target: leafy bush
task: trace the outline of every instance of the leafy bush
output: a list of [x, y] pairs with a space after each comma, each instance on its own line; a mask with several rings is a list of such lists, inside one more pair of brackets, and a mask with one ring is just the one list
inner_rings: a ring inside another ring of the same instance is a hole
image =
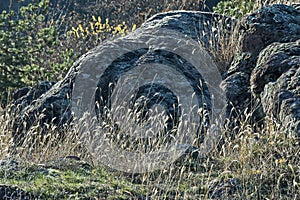
[[264, 6], [274, 4], [281, 4], [279, 3], [286, 4], [291, 4], [292, 2], [293, 1], [281, 0], [268, 0], [264, 1], [256, 0], [232, 0], [230, 1], [222, 1], [218, 3], [216, 7], [213, 8], [214, 11], [218, 13], [224, 14], [235, 18], [240, 18], [246, 15], [247, 14], [252, 12]]
[[[56, 27], [47, 23], [47, 14], [49, 6], [49, 0], [42, 0], [42, 1], [31, 4], [25, 7], [21, 7], [19, 12], [17, 13], [12, 10], [8, 12], [4, 11], [0, 14], [0, 89], [0, 102], [5, 103], [8, 98], [8, 92], [17, 88], [33, 84], [42, 78], [44, 79], [53, 79], [63, 72], [60, 70], [66, 70], [69, 63], [68, 57], [72, 57], [72, 51], [68, 50], [58, 53], [55, 51], [55, 47], [59, 45], [59, 39]], [[61, 64], [57, 64], [59, 60], [65, 60]]]
[[220, 1], [214, 9], [215, 12], [238, 18], [240, 18], [246, 14], [253, 10], [254, 6], [254, 1], [256, 0], [248, 0], [244, 1], [240, 0], [234, 0], [230, 1]]

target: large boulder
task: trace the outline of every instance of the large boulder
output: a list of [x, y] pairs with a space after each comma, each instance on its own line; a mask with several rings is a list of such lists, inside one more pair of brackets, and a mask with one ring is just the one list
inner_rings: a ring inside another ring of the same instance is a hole
[[27, 200], [34, 199], [38, 198], [36, 196], [25, 191], [15, 186], [6, 185], [0, 184], [0, 199], [6, 200], [13, 199], [20, 199]]
[[[97, 55], [113, 48], [117, 52], [122, 46], [114, 45], [114, 41], [109, 41], [92, 50], [77, 60], [63, 80], [47, 88], [44, 93], [37, 98], [31, 98], [33, 91], [28, 89], [29, 93], [18, 99], [12, 105], [11, 110], [16, 113], [13, 123], [13, 135], [15, 145], [22, 145], [27, 132], [34, 124], [39, 124], [47, 128], [47, 124], [52, 123], [58, 127], [71, 121], [72, 117], [71, 100], [73, 87], [87, 87], [82, 85], [74, 85], [77, 74], [89, 65], [96, 65], [103, 59]], [[202, 45], [210, 52], [214, 49], [217, 50], [221, 45], [220, 43], [229, 35], [233, 22], [230, 18], [220, 15], [210, 13], [189, 11], [176, 11], [155, 15], [147, 21], [137, 30], [125, 37], [117, 40], [124, 44], [142, 40], [145, 36], [144, 32], [150, 32], [155, 29], [171, 30], [173, 32], [177, 32], [190, 38]], [[105, 77], [104, 75], [97, 85], [103, 89], [101, 97], [96, 95], [100, 100], [103, 95], [105, 100], [109, 101], [109, 81], [118, 79], [122, 74], [126, 73], [131, 66], [146, 63], [152, 63], [163, 64], [171, 66], [177, 71], [185, 76], [195, 90], [200, 90], [197, 94], [199, 96], [198, 100], [204, 104], [202, 98], [209, 108], [211, 106], [210, 95], [204, 83], [201, 87], [198, 79], [202, 79], [200, 74], [193, 69], [188, 63], [176, 55], [162, 50], [154, 50], [142, 48], [123, 55], [110, 65], [109, 70], [105, 70]], [[173, 94], [165, 88], [156, 87], [155, 90], [169, 95], [163, 103], [168, 105], [168, 101], [173, 101]], [[161, 96], [154, 101], [158, 102], [165, 98]], [[216, 54], [210, 53], [212, 57], [217, 60]], [[218, 68], [225, 68], [220, 62]], [[22, 108], [15, 112], [14, 107]], [[87, 88], [81, 88], [83, 92]], [[170, 113], [174, 112], [171, 107]], [[103, 112], [100, 107], [99, 112]], [[15, 105], [20, 103], [21, 106]], [[104, 66], [96, 66], [100, 68]], [[141, 92], [140, 96], [144, 94]]]
[[[255, 78], [256, 75], [252, 76], [253, 70], [261, 63], [257, 64], [260, 52], [269, 45], [275, 42], [293, 42], [300, 38], [300, 16], [299, 5], [297, 4], [292, 6], [282, 5], [274, 5], [265, 7], [241, 19], [238, 23], [233, 36], [233, 41], [236, 45], [236, 54], [230, 66], [225, 79], [222, 83], [228, 98], [229, 102], [227, 109], [227, 116], [239, 117], [247, 115], [251, 116], [251, 120], [255, 122], [261, 121], [265, 115], [263, 111], [259, 99], [256, 94], [264, 89], [260, 82], [265, 83], [264, 78]], [[264, 77], [277, 77], [284, 73], [284, 70], [276, 68], [278, 67], [270, 63], [271, 68], [272, 70], [264, 71]], [[291, 57], [286, 59], [294, 60], [293, 55], [286, 54]], [[250, 83], [250, 78], [252, 77], [252, 83]], [[290, 69], [287, 65], [286, 70]], [[278, 72], [275, 74], [271, 74], [276, 71]], [[253, 90], [253, 94], [251, 91], [251, 86]], [[262, 53], [260, 57], [263, 57]], [[275, 56], [273, 59], [277, 59]]]
[[274, 43], [270, 45], [261, 52], [259, 56], [256, 68], [253, 70], [251, 78], [251, 89], [254, 95], [261, 99], [262, 106], [264, 111], [269, 118], [273, 119], [275, 118], [288, 133], [296, 133], [300, 138], [300, 39], [295, 42], [283, 43]]
[[[28, 131], [32, 126], [38, 124], [41, 128], [41, 134], [46, 133], [48, 125], [52, 124], [58, 127], [71, 121], [72, 118], [70, 106], [71, 81], [62, 81], [55, 84], [51, 82], [42, 82], [38, 84], [31, 88], [23, 88], [15, 93], [15, 97], [21, 94], [21, 97], [12, 102], [8, 107], [7, 105], [7, 111], [13, 118], [11, 121], [11, 126], [14, 144], [18, 146], [23, 144]], [[27, 91], [27, 93], [23, 93]]]
[[267, 6], [263, 8], [258, 10], [251, 14], [241, 19], [239, 22], [234, 36], [237, 40], [237, 52], [250, 52], [256, 56], [260, 51], [270, 44], [277, 42], [288, 42], [298, 40], [300, 32], [299, 15], [299, 5], [288, 6], [281, 4], [276, 4], [271, 6]]
[[[17, 109], [21, 110], [30, 105], [33, 101], [38, 99], [41, 95], [47, 92], [55, 83], [56, 82], [43, 81], [37, 84], [32, 87], [24, 87], [17, 90], [12, 94], [12, 98], [14, 101], [13, 105], [17, 105], [18, 107], [13, 109]], [[18, 111], [15, 110], [16, 114]]]
[[150, 18], [141, 26], [141, 30], [145, 29], [146, 30], [150, 28], [163, 28], [170, 29], [188, 36], [196, 41], [205, 48], [212, 57], [217, 64], [217, 66], [222, 74], [222, 76], [227, 67], [228, 63], [224, 61], [220, 54], [225, 46], [228, 46], [231, 38], [231, 35], [237, 21], [231, 18], [221, 15], [210, 13], [191, 11], [177, 11], [175, 12], [170, 12], [158, 14]]

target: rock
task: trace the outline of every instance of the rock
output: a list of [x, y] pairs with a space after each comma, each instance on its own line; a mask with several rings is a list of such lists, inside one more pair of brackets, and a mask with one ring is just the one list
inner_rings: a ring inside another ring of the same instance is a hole
[[220, 57], [219, 53], [224, 45], [229, 45], [228, 43], [231, 37], [232, 32], [236, 22], [234, 19], [220, 15], [211, 13], [207, 13], [191, 11], [173, 11], [175, 12], [170, 12], [158, 14], [148, 19], [140, 28], [165, 28], [177, 31], [192, 38], [197, 41], [206, 48], [206, 49], [218, 64], [218, 67], [221, 72], [228, 67], [228, 63], [224, 63]]
[[275, 82], [280, 77], [293, 67], [299, 67], [300, 63], [300, 40], [295, 42], [283, 43], [274, 43], [265, 48], [258, 56], [258, 60], [256, 66], [252, 72], [250, 81], [252, 93], [256, 96], [259, 96], [264, 89], [265, 85], [270, 82]]
[[15, 91], [14, 92], [12, 95], [12, 98], [15, 100], [17, 100], [21, 98], [27, 94], [30, 90], [30, 87], [25, 87], [18, 89]]
[[233, 197], [239, 197], [239, 192], [242, 192], [242, 185], [240, 180], [235, 178], [230, 178], [228, 179], [214, 180], [209, 183], [208, 191], [208, 195], [210, 199], [236, 199]]
[[[247, 115], [250, 115], [250, 123], [257, 121], [259, 121], [265, 116], [260, 113], [256, 112], [260, 107], [253, 103], [253, 100], [250, 88], [250, 78], [252, 70], [255, 68], [256, 58], [253, 54], [248, 52], [245, 52], [240, 54], [236, 55], [231, 64], [230, 68], [228, 69], [226, 77], [221, 84], [226, 94], [228, 102], [226, 106], [226, 117], [228, 122], [226, 126], [231, 129], [238, 127], [240, 123], [244, 121], [247, 117]], [[236, 133], [231, 133], [233, 137]], [[238, 129], [235, 130], [238, 131]]]
[[3, 170], [14, 171], [19, 169], [19, 162], [15, 161], [17, 160], [9, 159], [3, 159], [5, 160], [0, 160], [0, 169]]
[[[55, 83], [47, 81], [43, 81], [32, 87], [28, 87], [22, 88], [14, 92], [13, 96], [14, 100], [8, 107], [7, 111], [14, 119], [12, 123], [12, 127], [14, 139], [14, 144], [18, 144], [19, 139], [24, 137], [25, 133], [31, 126], [33, 124], [37, 121], [38, 112], [36, 111], [31, 113], [31, 115], [25, 116], [23, 110], [27, 108], [36, 103], [40, 97], [48, 91]], [[48, 115], [41, 117], [44, 119], [44, 123], [49, 123], [53, 120], [55, 120], [55, 116], [51, 115], [54, 111], [51, 113], [47, 113]], [[58, 106], [52, 107], [55, 105], [51, 105], [43, 105], [46, 106], [55, 108]], [[20, 134], [16, 134], [17, 131]], [[24, 124], [25, 121], [25, 126]]]
[[217, 14], [201, 12], [193, 11], [174, 11], [170, 12], [157, 14], [147, 20], [141, 27], [141, 29], [156, 28], [164, 28], [174, 30], [186, 35], [203, 44], [210, 51], [212, 47], [216, 48], [219, 47], [221, 42], [223, 42], [222, 37], [229, 38], [230, 32], [235, 24], [235, 22], [233, 19]]
[[5, 185], [0, 185], [0, 199], [5, 200], [19, 199], [26, 200], [36, 199], [37, 197], [15, 186]]
[[12, 104], [20, 106], [21, 108], [22, 109], [26, 107], [31, 104], [34, 100], [38, 99], [41, 95], [47, 92], [55, 83], [56, 82], [43, 81], [39, 83], [32, 87], [27, 87], [21, 88], [17, 90], [13, 93], [12, 97], [14, 100]]
[[223, 87], [226, 93], [228, 100], [232, 102], [235, 107], [235, 109], [243, 109], [250, 101], [251, 95], [249, 92], [248, 88], [249, 74], [245, 73], [241, 71], [242, 72], [239, 72], [235, 73], [227, 78], [222, 84]]
[[[299, 8], [297, 11], [297, 4], [293, 6], [281, 5], [274, 5], [265, 7], [241, 19], [238, 23], [233, 36], [234, 41], [237, 45], [236, 54], [230, 66], [222, 85], [227, 95], [229, 102], [227, 108], [227, 116], [232, 122], [232, 117], [250, 115], [253, 122], [261, 121], [265, 115], [262, 109], [260, 102], [255, 99], [256, 93], [263, 89], [260, 85], [264, 83], [258, 83], [256, 77], [251, 75], [256, 67], [259, 53], [269, 45], [275, 42], [293, 42], [300, 38], [300, 15]], [[268, 72], [263, 71], [265, 78], [269, 77], [278, 76], [285, 71], [275, 67], [270, 67]], [[275, 72], [277, 69], [277, 74], [272, 75], [273, 71]], [[250, 84], [250, 77], [252, 77], [252, 81]], [[271, 62], [269, 66], [274, 66]], [[264, 82], [262, 78], [260, 81]], [[252, 88], [253, 94], [250, 88]]]
[[235, 32], [235, 37], [238, 43], [237, 48], [237, 52], [250, 52], [256, 55], [263, 49], [270, 44], [277, 42], [288, 42], [295, 41], [299, 39], [300, 31], [300, 27], [299, 10], [297, 10], [297, 3], [293, 6], [288, 6], [281, 4], [276, 4], [271, 6], [267, 6], [241, 19], [239, 23]]
[[[86, 67], [87, 63], [99, 63], [100, 58], [96, 57], [100, 52], [112, 48], [112, 43], [107, 42], [85, 54], [75, 63], [63, 80], [55, 84], [46, 92], [38, 98], [29, 98], [30, 92], [25, 96], [17, 99], [12, 107], [16, 107], [19, 103], [21, 109], [17, 113], [13, 126], [13, 132], [14, 142], [17, 146], [23, 144], [25, 135], [31, 126], [37, 123], [44, 125], [52, 123], [58, 127], [71, 121], [72, 119], [70, 98], [72, 95], [73, 84], [77, 74], [82, 68]], [[130, 35], [121, 39], [125, 44], [141, 38], [142, 33], [153, 28], [162, 28], [174, 30], [200, 42], [208, 49], [218, 48], [221, 42], [219, 30], [227, 30], [224, 35], [228, 35], [230, 29], [233, 23], [231, 19], [220, 15], [209, 13], [189, 11], [176, 11], [155, 15], [147, 21], [138, 29]], [[160, 63], [170, 65], [185, 74], [195, 89], [200, 91], [199, 80], [202, 80], [201, 75], [199, 75], [189, 68], [185, 71], [182, 71], [183, 61], [178, 56], [167, 53], [162, 50], [155, 51], [147, 49], [141, 49], [136, 51], [123, 55], [117, 61], [112, 63], [111, 67], [112, 71], [106, 70], [105, 74], [99, 82], [98, 87], [102, 89], [100, 93], [95, 92], [96, 97], [104, 96], [105, 103], [108, 103], [110, 90], [109, 85], [109, 80], [116, 80], [132, 66], [144, 63]], [[210, 106], [210, 95], [205, 88], [205, 84], [200, 87], [204, 90], [198, 93], [198, 100], [203, 104], [203, 98], [208, 106]], [[103, 114], [103, 110], [101, 106], [97, 113]], [[173, 96], [170, 92], [170, 98], [166, 99], [172, 100]], [[81, 87], [79, 84], [74, 87]], [[87, 88], [82, 88], [84, 92]], [[200, 97], [204, 94], [204, 98]], [[222, 35], [223, 39], [226, 36]]]
[[300, 138], [300, 39], [299, 41], [286, 43], [275, 43], [269, 46], [260, 53], [257, 65], [252, 74], [251, 79], [251, 88], [254, 95], [258, 96], [262, 103], [264, 112], [272, 119], [276, 118], [281, 125], [288, 133], [296, 133]]

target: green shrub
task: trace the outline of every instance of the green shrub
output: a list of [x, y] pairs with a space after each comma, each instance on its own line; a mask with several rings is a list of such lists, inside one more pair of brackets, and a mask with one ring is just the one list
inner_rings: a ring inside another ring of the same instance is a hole
[[230, 1], [222, 1], [217, 4], [217, 5], [213, 10], [218, 13], [224, 14], [233, 17], [240, 18], [248, 13], [254, 9], [255, 0], [234, 0]]
[[35, 2], [25, 7], [21, 7], [18, 13], [11, 10], [10, 12], [3, 11], [0, 15], [0, 97], [0, 102], [5, 104], [8, 99], [8, 93], [13, 90], [20, 87], [31, 85], [42, 79], [49, 79], [51, 80], [59, 78], [63, 70], [65, 72], [71, 62], [70, 58], [72, 55], [72, 50], [66, 49], [60, 53], [56, 51], [55, 47], [59, 45], [59, 39], [56, 26], [47, 22], [47, 14], [49, 7], [49, 0], [43, 0], [39, 2]]
[[[213, 11], [222, 14], [236, 18], [240, 18], [262, 7], [267, 5], [278, 4], [290, 4], [294, 3], [292, 2], [294, 0], [289, 1], [285, 0], [267, 0], [263, 1], [259, 0], [232, 0], [230, 1], [222, 1], [218, 3], [216, 7], [213, 8]], [[296, 0], [294, 2], [295, 4]]]

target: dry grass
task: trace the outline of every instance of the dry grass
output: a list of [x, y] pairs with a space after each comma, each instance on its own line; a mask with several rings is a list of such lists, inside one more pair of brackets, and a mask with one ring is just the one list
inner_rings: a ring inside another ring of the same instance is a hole
[[[90, 156], [77, 137], [79, 127], [73, 126], [62, 131], [56, 131], [52, 125], [48, 134], [47, 143], [43, 142], [45, 138], [38, 140], [39, 144], [33, 144], [26, 143], [19, 149], [15, 159], [28, 163], [42, 164], [58, 158], [73, 155], [77, 156], [91, 164], [94, 170], [104, 170], [105, 174], [97, 174], [97, 178], [105, 179], [107, 188], [109, 188], [114, 184], [118, 184], [121, 190], [135, 190], [131, 188], [138, 188], [141, 194], [156, 199], [208, 199], [212, 198], [221, 199], [297, 199], [300, 194], [300, 162], [299, 145], [296, 137], [287, 135], [281, 126], [270, 120], [262, 130], [256, 130], [247, 122], [241, 123], [238, 133], [234, 139], [230, 135], [230, 129], [223, 130], [222, 143], [205, 157], [198, 159], [187, 156], [164, 169], [146, 173], [132, 175], [115, 171], [93, 162]], [[45, 187], [57, 194], [62, 192], [62, 183], [67, 187], [72, 187], [70, 181], [79, 176], [85, 181], [79, 183], [79, 188], [84, 188], [85, 193], [95, 197], [98, 195], [93, 190], [89, 189], [91, 174], [84, 172], [72, 168], [72, 177], [57, 180], [58, 188], [50, 188], [49, 183], [40, 186], [36, 179], [25, 182], [20, 179], [18, 172], [6, 172], [5, 176], [0, 179], [0, 184], [11, 184], [14, 175], [16, 180], [13, 184], [31, 191], [35, 191], [38, 195], [45, 195]], [[7, 156], [7, 149], [11, 144], [10, 136], [6, 129], [1, 129], [0, 151], [1, 159]], [[6, 127], [9, 122], [3, 113], [0, 118], [0, 127]], [[38, 124], [27, 133], [33, 135], [39, 135], [40, 131]], [[56, 136], [63, 133], [68, 135], [65, 140], [58, 140]], [[40, 173], [38, 181], [43, 177], [49, 179], [46, 175]], [[66, 169], [60, 169], [60, 173], [64, 174]], [[116, 177], [116, 180], [112, 180], [107, 177]], [[117, 195], [113, 189], [111, 195]], [[32, 164], [26, 166], [32, 169]], [[75, 194], [75, 190], [70, 193]]]

